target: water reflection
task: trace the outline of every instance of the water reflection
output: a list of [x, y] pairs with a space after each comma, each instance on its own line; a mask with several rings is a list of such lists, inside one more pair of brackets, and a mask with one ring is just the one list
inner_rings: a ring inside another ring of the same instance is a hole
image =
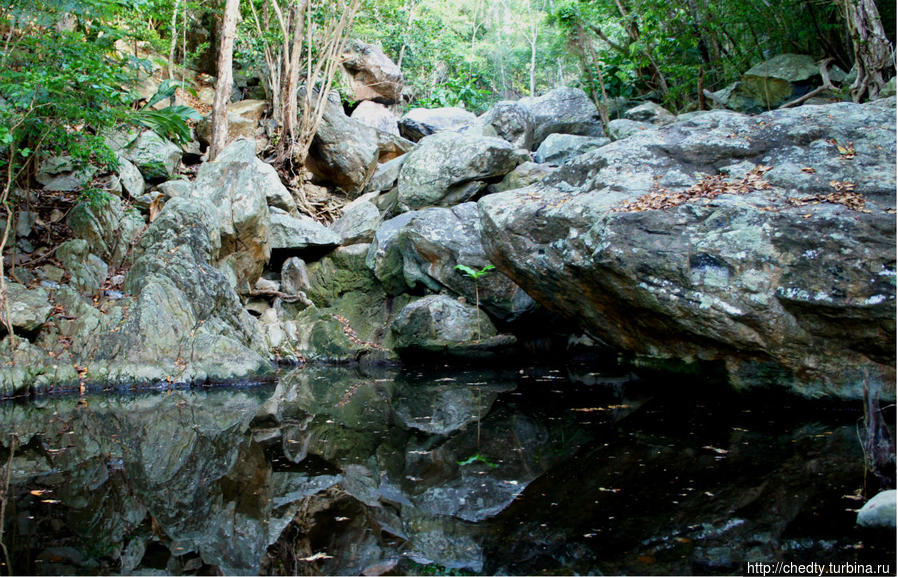
[[894, 556], [894, 545], [853, 528], [854, 493], [863, 481], [862, 456], [853, 432], [857, 413], [816, 409], [812, 420], [780, 404], [775, 411], [732, 395], [712, 396], [640, 382], [630, 374], [552, 369], [464, 372], [367, 371], [319, 366], [284, 374], [276, 385], [234, 389], [186, 390], [137, 395], [48, 398], [29, 404], [0, 406], [0, 459], [11, 464], [4, 537], [16, 574], [378, 574], [452, 570], [477, 573], [737, 573], [746, 559], [849, 560]]

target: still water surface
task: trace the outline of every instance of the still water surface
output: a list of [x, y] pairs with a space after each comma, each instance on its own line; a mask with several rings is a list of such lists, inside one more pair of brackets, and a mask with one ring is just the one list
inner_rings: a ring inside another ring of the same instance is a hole
[[20, 574], [638, 574], [739, 574], [745, 561], [893, 562], [895, 536], [865, 533], [853, 526], [863, 482], [863, 458], [856, 434], [860, 406], [811, 404], [776, 396], [741, 395], [684, 381], [643, 381], [624, 371], [561, 367], [500, 371], [366, 370], [308, 366], [282, 375], [276, 384], [235, 387], [43, 398], [27, 403], [0, 405], [0, 464], [11, 463], [3, 538], [15, 573]]

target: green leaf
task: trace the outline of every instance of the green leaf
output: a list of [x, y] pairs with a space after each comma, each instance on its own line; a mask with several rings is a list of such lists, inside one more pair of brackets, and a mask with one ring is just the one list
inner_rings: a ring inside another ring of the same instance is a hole
[[498, 464], [491, 462], [478, 453], [473, 455], [467, 459], [461, 461], [457, 461], [458, 466], [462, 466], [469, 465], [479, 461], [480, 462], [491, 468], [498, 468]]

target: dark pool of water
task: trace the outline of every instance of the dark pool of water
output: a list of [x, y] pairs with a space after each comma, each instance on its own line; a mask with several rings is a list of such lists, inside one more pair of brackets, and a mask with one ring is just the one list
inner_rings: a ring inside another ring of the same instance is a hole
[[742, 573], [746, 561], [845, 562], [891, 563], [894, 572], [895, 536], [863, 531], [853, 525], [864, 483], [863, 457], [858, 439], [859, 404], [812, 404], [777, 395], [742, 395], [683, 379], [641, 380], [621, 369], [533, 368], [503, 371], [373, 370], [310, 367], [283, 374], [276, 385], [222, 389], [193, 389], [141, 394], [46, 398], [27, 403], [0, 405], [0, 473], [10, 472], [2, 538], [15, 574], [723, 574]]

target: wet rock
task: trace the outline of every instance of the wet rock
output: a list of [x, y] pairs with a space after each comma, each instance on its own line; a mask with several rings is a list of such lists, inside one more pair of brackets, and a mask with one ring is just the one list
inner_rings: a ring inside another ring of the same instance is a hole
[[392, 104], [399, 101], [403, 87], [403, 76], [399, 67], [388, 58], [378, 46], [365, 43], [359, 40], [353, 40], [347, 46], [343, 54], [342, 65], [347, 74], [355, 100], [374, 101], [386, 104]]
[[140, 171], [146, 181], [150, 183], [157, 183], [170, 179], [176, 172], [179, 166], [183, 152], [177, 145], [161, 137], [152, 131], [148, 130], [143, 132], [130, 144], [122, 152], [123, 156], [132, 162]]
[[461, 303], [445, 295], [430, 295], [415, 301], [402, 309], [390, 326], [394, 341], [394, 348], [400, 353], [436, 353], [463, 356], [470, 358], [490, 356], [494, 351], [514, 344], [515, 338], [509, 335], [498, 335], [495, 327], [487, 315], [475, 307]]
[[560, 134], [550, 134], [539, 146], [534, 155], [534, 162], [541, 164], [560, 165], [569, 159], [607, 144], [612, 140], [604, 137], [594, 137]]
[[108, 196], [97, 202], [82, 202], [76, 205], [69, 214], [67, 222], [72, 229], [76, 237], [86, 240], [90, 247], [90, 251], [106, 261], [114, 269], [119, 268], [132, 250], [133, 244], [137, 241], [145, 226], [143, 219], [133, 211], [126, 210], [120, 198]]
[[528, 159], [526, 155], [502, 139], [481, 137], [470, 137], [448, 132], [434, 135], [422, 140], [414, 150], [409, 153], [400, 171], [398, 182], [398, 206], [404, 211], [431, 206], [449, 206], [470, 200], [486, 187], [488, 180], [500, 178]]
[[399, 120], [399, 129], [402, 136], [416, 143], [426, 136], [445, 131], [454, 131], [466, 125], [473, 124], [477, 121], [476, 115], [462, 108], [452, 107], [430, 109], [422, 108], [412, 109]]
[[42, 288], [28, 289], [23, 285], [7, 280], [6, 285], [9, 310], [9, 317], [7, 318], [6, 307], [0, 307], [0, 330], [6, 332], [5, 324], [9, 322], [15, 330], [30, 332], [37, 330], [48, 318], [52, 309], [47, 291]]
[[379, 210], [366, 196], [357, 199], [344, 207], [342, 216], [330, 226], [331, 230], [340, 236], [342, 245], [370, 242], [383, 219]]
[[377, 289], [377, 280], [365, 263], [369, 248], [369, 244], [356, 244], [338, 248], [320, 260], [307, 266], [308, 278], [307, 295], [318, 307], [328, 307], [338, 296], [351, 291], [371, 292]]
[[364, 101], [355, 108], [350, 116], [351, 119], [376, 129], [383, 132], [397, 136], [400, 136], [398, 119], [385, 105], [372, 101]]
[[483, 116], [481, 120], [484, 124], [489, 125], [495, 130], [497, 136], [506, 140], [516, 148], [531, 150], [533, 146], [534, 119], [529, 109], [525, 106], [515, 101], [500, 101], [492, 106]]
[[524, 97], [518, 103], [528, 108], [532, 115], [534, 124], [533, 147], [538, 147], [549, 134], [557, 133], [590, 136], [604, 136], [599, 115], [595, 105], [581, 89], [568, 87], [560, 87], [538, 97]]
[[215, 161], [201, 165], [189, 197], [201, 200], [215, 208], [217, 220], [216, 235], [220, 240], [220, 250], [216, 252], [217, 264], [226, 265], [233, 270], [237, 284], [245, 289], [251, 287], [259, 277], [265, 264], [269, 258], [272, 245], [272, 235], [268, 205], [268, 196], [278, 196], [285, 191], [273, 167], [256, 158], [254, 142], [244, 139], [239, 139], [226, 147]]
[[658, 104], [650, 101], [633, 108], [628, 109], [624, 114], [624, 118], [629, 120], [641, 122], [646, 122], [653, 125], [662, 126], [676, 122], [678, 117]]
[[91, 253], [89, 243], [81, 239], [74, 239], [61, 244], [57, 250], [57, 256], [71, 276], [70, 282], [75, 289], [82, 293], [89, 294], [97, 293], [108, 275], [108, 266], [102, 259]]
[[[718, 111], [622, 140], [572, 160], [541, 185], [522, 190], [489, 195], [480, 200], [483, 242], [488, 259], [544, 306], [580, 323], [608, 344], [647, 360], [718, 360], [734, 385], [787, 387], [801, 394], [860, 398], [863, 375], [882, 383], [890, 398], [894, 393], [894, 351], [881, 345], [894, 339], [894, 216], [888, 211], [895, 207], [894, 117], [875, 105], [837, 104], [777, 111], [753, 117]], [[746, 191], [736, 187], [714, 199], [658, 209], [632, 203], [660, 188], [685, 191], [703, 177], [726, 170], [738, 184], [746, 173], [746, 163], [771, 167]], [[788, 201], [832, 194], [839, 182], [852, 182], [866, 204], [863, 212], [840, 203]], [[830, 141], [855, 143], [856, 157], [849, 161]]]
[[887, 490], [879, 493], [863, 505], [857, 516], [857, 525], [867, 528], [882, 529], [890, 529], [894, 530], [896, 526], [896, 499], [898, 495], [898, 491], [894, 490]]

